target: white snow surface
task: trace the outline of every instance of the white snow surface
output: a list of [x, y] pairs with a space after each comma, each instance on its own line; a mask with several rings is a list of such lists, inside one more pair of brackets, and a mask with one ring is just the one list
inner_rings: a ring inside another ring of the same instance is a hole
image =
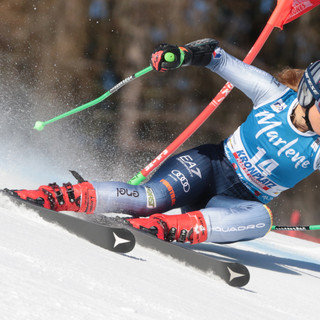
[[226, 260], [243, 262], [249, 268], [251, 275], [250, 281], [244, 288], [234, 288], [229, 286], [215, 276], [201, 272], [152, 250], [137, 246], [129, 254], [116, 254], [105, 250], [69, 233], [60, 227], [44, 221], [32, 210], [14, 204], [0, 194], [0, 318], [5, 320], [25, 319], [52, 319], [57, 320], [88, 319], [175, 319], [255, 319], [319, 319], [320, 307], [320, 244], [271, 233], [262, 239], [229, 245], [203, 244], [192, 247], [216, 257], [222, 255]]

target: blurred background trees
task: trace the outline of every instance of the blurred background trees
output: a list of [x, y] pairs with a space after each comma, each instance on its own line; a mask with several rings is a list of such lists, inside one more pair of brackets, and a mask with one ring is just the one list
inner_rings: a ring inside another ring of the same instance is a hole
[[[15, 124], [16, 119], [23, 119], [31, 128], [35, 120], [45, 120], [98, 97], [124, 78], [148, 66], [150, 54], [158, 43], [184, 44], [201, 38], [210, 37], [216, 38], [227, 51], [239, 58], [243, 59], [261, 32], [277, 1], [269, 0], [178, 0], [174, 1], [144, 0], [129, 1], [125, 0], [1, 0], [0, 5], [1, 14], [0, 29], [1, 80], [3, 84], [1, 98], [2, 113], [10, 111], [9, 123]], [[93, 157], [95, 166], [108, 168], [95, 178], [129, 179], [165, 148], [174, 138], [178, 136], [212, 99], [226, 82], [204, 68], [184, 68], [173, 72], [161, 74], [153, 72], [126, 86], [107, 100], [92, 108], [47, 127], [43, 133], [33, 133], [23, 127], [16, 126], [24, 140], [30, 139], [58, 161], [60, 157], [69, 157], [80, 167], [86, 153]], [[304, 68], [313, 60], [319, 59], [319, 7], [284, 27], [283, 31], [275, 30], [253, 64], [273, 73], [286, 66]], [[210, 118], [183, 146], [179, 151], [204, 143], [217, 143], [229, 135], [244, 121], [252, 106], [250, 101], [238, 90], [234, 90]], [[302, 224], [319, 224], [317, 196], [320, 175], [316, 172], [309, 180], [299, 183], [294, 190], [284, 193], [271, 206], [275, 214], [276, 223], [288, 223], [289, 215], [294, 208], [302, 211]], [[70, 156], [52, 150], [52, 137], [70, 152]], [[14, 91], [14, 98], [8, 110], [6, 94], [9, 89]], [[75, 139], [82, 150], [75, 150]]]

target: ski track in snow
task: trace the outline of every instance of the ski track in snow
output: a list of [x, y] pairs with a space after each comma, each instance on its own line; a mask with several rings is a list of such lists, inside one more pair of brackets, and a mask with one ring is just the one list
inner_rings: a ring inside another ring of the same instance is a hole
[[[0, 195], [0, 320], [35, 320], [40, 319], [55, 320], [146, 319], [158, 320], [169, 319], [210, 319], [229, 320], [234, 318], [240, 320], [275, 319], [288, 320], [303, 319], [314, 320], [319, 319], [320, 307], [320, 245], [314, 243], [277, 234], [272, 232], [262, 239], [227, 245], [210, 244], [206, 243], [193, 246], [195, 250], [228, 260], [243, 263], [249, 268], [251, 279], [247, 286], [241, 289], [228, 286], [222, 280], [189, 267], [171, 258], [165, 257], [155, 251], [138, 246], [129, 254], [116, 254], [105, 250], [73, 235], [59, 227], [42, 220], [35, 211], [10, 203], [7, 198]], [[36, 159], [27, 171], [9, 161], [0, 163], [0, 188], [34, 188], [56, 176], [62, 181], [69, 179], [66, 169], [66, 179], [59, 173], [41, 169], [45, 159]]]
[[318, 244], [271, 233], [262, 239], [229, 245], [201, 244], [194, 246], [195, 249], [216, 256], [222, 256], [228, 260], [236, 260], [247, 265], [251, 274], [251, 279], [248, 285], [241, 289], [230, 287], [220, 280], [209, 274], [205, 274], [149, 249], [138, 246], [129, 254], [117, 254], [107, 251], [73, 235], [59, 227], [44, 221], [32, 210], [19, 207], [0, 196], [0, 296], [1, 319], [146, 319], [211, 319], [217, 317], [221, 319], [294, 319], [318, 319], [320, 284], [320, 248]]

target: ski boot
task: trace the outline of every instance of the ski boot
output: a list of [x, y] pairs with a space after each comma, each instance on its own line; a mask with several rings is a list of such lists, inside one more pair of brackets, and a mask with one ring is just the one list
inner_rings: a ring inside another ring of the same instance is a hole
[[132, 218], [126, 219], [133, 227], [152, 234], [159, 238], [159, 239], [171, 242], [173, 241], [182, 242], [188, 242], [194, 244], [206, 241], [207, 237], [207, 228], [205, 220], [200, 210], [183, 214], [176, 215], [154, 214], [147, 218]]
[[36, 190], [11, 190], [5, 189], [5, 191], [12, 195], [20, 198], [20, 199], [28, 201], [36, 205], [44, 207], [44, 208], [56, 211], [64, 211], [85, 212], [88, 214], [93, 214], [96, 206], [96, 192], [92, 184], [84, 180], [80, 175], [73, 171], [70, 172], [78, 179], [78, 184], [72, 185], [70, 182], [64, 183], [62, 187], [58, 186], [56, 183], [52, 183], [47, 186], [41, 186]]

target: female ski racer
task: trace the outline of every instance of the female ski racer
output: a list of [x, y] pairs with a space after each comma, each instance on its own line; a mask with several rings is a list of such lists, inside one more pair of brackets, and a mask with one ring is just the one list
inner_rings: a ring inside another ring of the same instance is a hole
[[[150, 232], [162, 240], [198, 243], [205, 241], [220, 243], [226, 243], [253, 239], [263, 237], [272, 227], [272, 214], [266, 204], [285, 190], [291, 188], [319, 167], [320, 155], [320, 61], [311, 64], [305, 71], [290, 69], [282, 74], [279, 81], [269, 74], [255, 67], [245, 64], [227, 53], [212, 39], [203, 39], [181, 47], [164, 44], [157, 47], [151, 57], [151, 64], [154, 70], [161, 72], [189, 65], [206, 67], [234, 85], [248, 96], [253, 102], [253, 109], [244, 123], [228, 138], [219, 144], [208, 144], [183, 152], [168, 159], [146, 184], [138, 186], [116, 181], [102, 182], [89, 182], [79, 178], [79, 183], [74, 185], [67, 183], [60, 187], [55, 183], [40, 187], [36, 190], [10, 190], [14, 195], [55, 211], [73, 211], [99, 214], [111, 212], [131, 214], [133, 218], [126, 219], [135, 227]], [[183, 214], [169, 215], [163, 213], [174, 208], [180, 208]], [[167, 53], [171, 54], [171, 59], [167, 59]]]

